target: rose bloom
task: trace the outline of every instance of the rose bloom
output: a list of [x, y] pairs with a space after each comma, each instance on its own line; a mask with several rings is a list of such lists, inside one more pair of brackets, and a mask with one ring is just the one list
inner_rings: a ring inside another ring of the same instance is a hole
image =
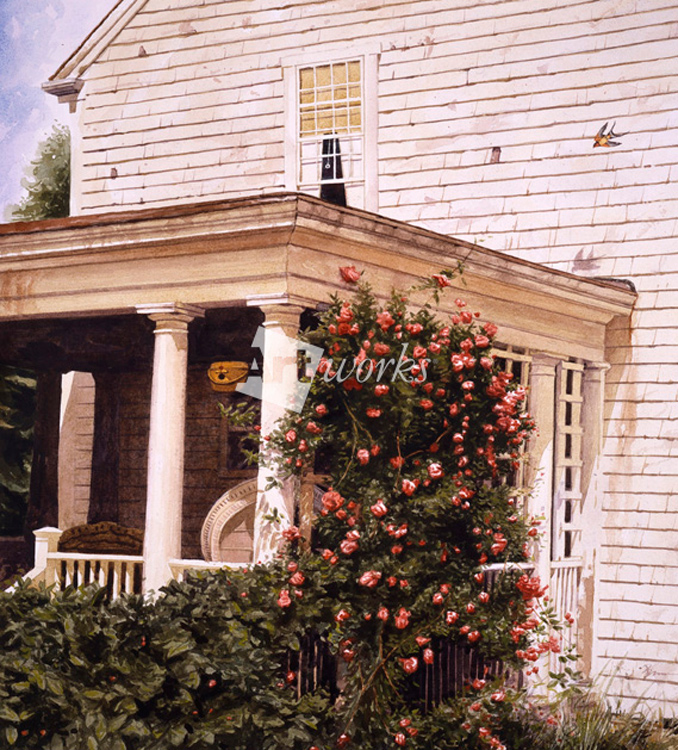
[[501, 689], [491, 694], [491, 700], [497, 702], [503, 702], [506, 696], [504, 689]]
[[383, 331], [386, 331], [396, 322], [388, 311], [383, 311], [376, 316], [377, 323]]
[[421, 647], [429, 643], [431, 639], [430, 638], [430, 637], [421, 636], [417, 636], [415, 639], [416, 644]]
[[384, 384], [379, 384], [375, 386], [374, 391], [375, 395], [380, 396], [386, 395], [389, 392], [390, 388], [388, 385]]
[[477, 334], [474, 339], [476, 347], [481, 348], [486, 348], [490, 345], [490, 341], [488, 337], [481, 334]]
[[403, 547], [400, 545], [393, 545], [391, 549], [391, 553], [395, 555], [399, 554], [403, 551]]
[[443, 604], [444, 600], [444, 597], [442, 593], [438, 592], [437, 592], [432, 596], [432, 601], [434, 605], [439, 605]]
[[289, 594], [289, 590], [285, 589], [282, 589], [279, 594], [279, 597], [277, 601], [278, 605], [283, 608], [290, 606], [291, 600]]
[[296, 586], [302, 586], [305, 581], [305, 577], [302, 571], [296, 571], [289, 580], [289, 584]]
[[339, 269], [342, 278], [345, 282], [350, 283], [354, 283], [358, 282], [361, 276], [361, 272], [356, 270], [355, 266], [348, 266], [344, 267], [340, 267]]
[[376, 343], [374, 346], [374, 354], [381, 356], [388, 354], [390, 352], [390, 348], [387, 344], [381, 343]]
[[320, 416], [325, 416], [328, 412], [329, 411], [326, 405], [322, 404], [318, 404], [315, 408], [316, 413]]
[[359, 580], [360, 585], [370, 588], [375, 588], [382, 576], [381, 572], [373, 570], [369, 570], [362, 574]]
[[441, 464], [437, 463], [433, 463], [428, 466], [427, 470], [431, 479], [440, 479], [444, 474], [443, 468], [442, 468]]
[[405, 629], [409, 624], [409, 619], [411, 615], [410, 611], [409, 611], [404, 608], [402, 606], [395, 617], [395, 624], [398, 629]]
[[350, 618], [350, 613], [346, 609], [342, 608], [335, 616], [334, 620], [338, 623], [341, 623], [345, 621]]
[[371, 455], [376, 457], [380, 454], [381, 450], [380, 446], [375, 444], [370, 449], [370, 451]]
[[478, 596], [479, 601], [482, 603], [486, 603], [490, 600], [490, 596], [488, 592], [481, 592]]
[[311, 421], [309, 421], [306, 426], [306, 430], [312, 434], [316, 434], [317, 435], [322, 433], [322, 428], [318, 426], [315, 422]]
[[387, 580], [389, 587], [393, 587], [397, 585], [397, 578], [394, 576], [390, 576]]
[[337, 740], [337, 748], [344, 748], [350, 743], [351, 739], [349, 735], [342, 733]]
[[359, 449], [357, 452], [357, 456], [358, 460], [361, 465], [365, 465], [369, 463], [370, 457], [370, 452], [366, 449]]
[[450, 286], [451, 282], [447, 276], [443, 274], [433, 274], [432, 277], [437, 283], [439, 288], [442, 288]]
[[408, 674], [412, 674], [417, 671], [418, 667], [418, 661], [417, 657], [410, 657], [408, 658], [400, 658], [403, 670]]
[[337, 492], [331, 489], [323, 494], [322, 499], [323, 506], [328, 512], [333, 512], [339, 509], [344, 503], [344, 498]]
[[383, 621], [385, 622], [388, 619], [389, 615], [389, 610], [385, 607], [381, 606], [383, 607], [380, 607], [377, 613], [377, 617]]
[[420, 406], [426, 411], [427, 411], [433, 408], [434, 404], [433, 403], [430, 399], [421, 399], [419, 403]]
[[416, 483], [410, 480], [404, 479], [402, 482], [402, 489], [403, 493], [407, 495], [408, 497], [413, 495], [417, 487]]
[[389, 461], [393, 468], [396, 469], [400, 468], [404, 465], [405, 461], [401, 456], [396, 456], [398, 457], [393, 457], [389, 459]]
[[388, 512], [388, 508], [384, 503], [382, 499], [378, 499], [377, 502], [370, 507], [370, 511], [375, 517], [380, 518], [384, 517]]
[[366, 415], [371, 418], [376, 418], [380, 417], [382, 413], [381, 409], [375, 408], [367, 408], [366, 411]]
[[498, 330], [497, 326], [489, 322], [483, 325], [483, 329], [488, 336], [491, 337], [495, 336]]
[[413, 350], [413, 358], [418, 360], [426, 356], [428, 352], [427, 351], [426, 347], [416, 345]]
[[292, 561], [288, 564], [287, 568], [288, 572], [293, 573], [298, 569], [298, 564], [296, 561]]
[[450, 610], [446, 612], [446, 623], [451, 625], [458, 621], [459, 615], [457, 612]]
[[474, 613], [476, 608], [474, 603], [471, 602], [466, 605], [466, 610], [469, 614], [473, 614]]
[[286, 432], [285, 437], [286, 442], [291, 443], [295, 442], [297, 438], [297, 434], [295, 430], [291, 429]]
[[434, 652], [429, 648], [423, 650], [423, 659], [425, 663], [429, 665], [434, 663]]
[[467, 637], [469, 641], [469, 642], [473, 643], [479, 640], [481, 636], [481, 634], [479, 631], [475, 630], [468, 633]]
[[340, 549], [343, 554], [348, 555], [352, 554], [354, 552], [359, 548], [359, 544], [355, 541], [351, 540], [345, 540], [340, 543]]
[[282, 535], [286, 540], [291, 542], [301, 538], [301, 534], [297, 526], [292, 526], [282, 531]]
[[398, 732], [394, 737], [394, 740], [396, 744], [400, 746], [404, 746], [406, 743], [407, 739], [406, 735], [402, 732]]

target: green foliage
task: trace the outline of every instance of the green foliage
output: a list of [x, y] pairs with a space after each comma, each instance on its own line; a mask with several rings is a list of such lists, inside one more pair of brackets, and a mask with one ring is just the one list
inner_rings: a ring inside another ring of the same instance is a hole
[[[171, 583], [156, 602], [128, 596], [107, 604], [104, 590], [93, 587], [54, 593], [21, 585], [13, 595], [0, 592], [0, 746], [57, 750], [165, 750], [172, 748], [247, 750], [305, 749], [325, 734], [332, 717], [327, 696], [319, 691], [300, 696], [285, 678], [289, 650], [299, 649], [300, 621], [291, 619], [276, 605], [274, 592], [282, 574], [279, 566], [192, 576], [183, 583]], [[312, 624], [322, 611], [322, 603], [309, 596], [303, 612]]]
[[21, 181], [26, 193], [18, 205], [10, 208], [12, 220], [32, 221], [69, 216], [70, 206], [70, 133], [67, 127], [53, 124], [52, 132], [46, 140], [39, 143], [37, 156], [31, 161], [30, 176]]
[[35, 381], [30, 373], [0, 365], [0, 535], [18, 535], [22, 533], [29, 492], [30, 469], [32, 456], [32, 435], [35, 404]]

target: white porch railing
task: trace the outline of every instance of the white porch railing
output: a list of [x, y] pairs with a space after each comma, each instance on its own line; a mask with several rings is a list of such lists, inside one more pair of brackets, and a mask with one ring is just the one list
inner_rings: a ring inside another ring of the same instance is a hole
[[[549, 593], [556, 613], [561, 621], [566, 613], [570, 613], [576, 618], [579, 601], [579, 587], [581, 579], [582, 561], [578, 558], [550, 562], [551, 571]], [[577, 638], [576, 620], [574, 625], [562, 632], [562, 647], [576, 646]]]

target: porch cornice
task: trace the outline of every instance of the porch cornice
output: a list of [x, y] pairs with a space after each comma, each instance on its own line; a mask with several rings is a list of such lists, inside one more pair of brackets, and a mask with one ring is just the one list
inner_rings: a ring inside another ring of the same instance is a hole
[[[306, 300], [309, 305], [327, 301], [329, 294], [342, 286], [337, 267], [353, 263], [365, 272], [377, 295], [387, 297], [392, 287], [406, 288], [428, 275], [464, 263], [464, 279], [453, 282], [465, 299], [511, 333], [510, 342], [520, 346], [546, 345], [548, 337], [573, 345], [566, 348], [571, 356], [602, 359], [605, 326], [616, 316], [630, 314], [636, 293], [613, 282], [582, 278], [368, 212], [337, 207], [305, 195], [282, 193], [255, 197], [0, 226], [0, 320], [35, 317], [66, 317], [133, 312], [139, 304], [181, 300], [204, 308], [246, 305], [253, 295]], [[562, 351], [562, 347], [550, 345], [545, 350]]]

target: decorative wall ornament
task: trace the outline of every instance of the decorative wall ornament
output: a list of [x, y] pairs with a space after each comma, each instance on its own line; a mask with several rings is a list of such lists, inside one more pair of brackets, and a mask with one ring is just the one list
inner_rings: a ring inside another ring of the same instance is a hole
[[208, 375], [213, 390], [221, 392], [234, 392], [237, 384], [245, 381], [247, 378], [249, 367], [248, 363], [237, 361], [222, 361], [212, 363], [208, 370]]

